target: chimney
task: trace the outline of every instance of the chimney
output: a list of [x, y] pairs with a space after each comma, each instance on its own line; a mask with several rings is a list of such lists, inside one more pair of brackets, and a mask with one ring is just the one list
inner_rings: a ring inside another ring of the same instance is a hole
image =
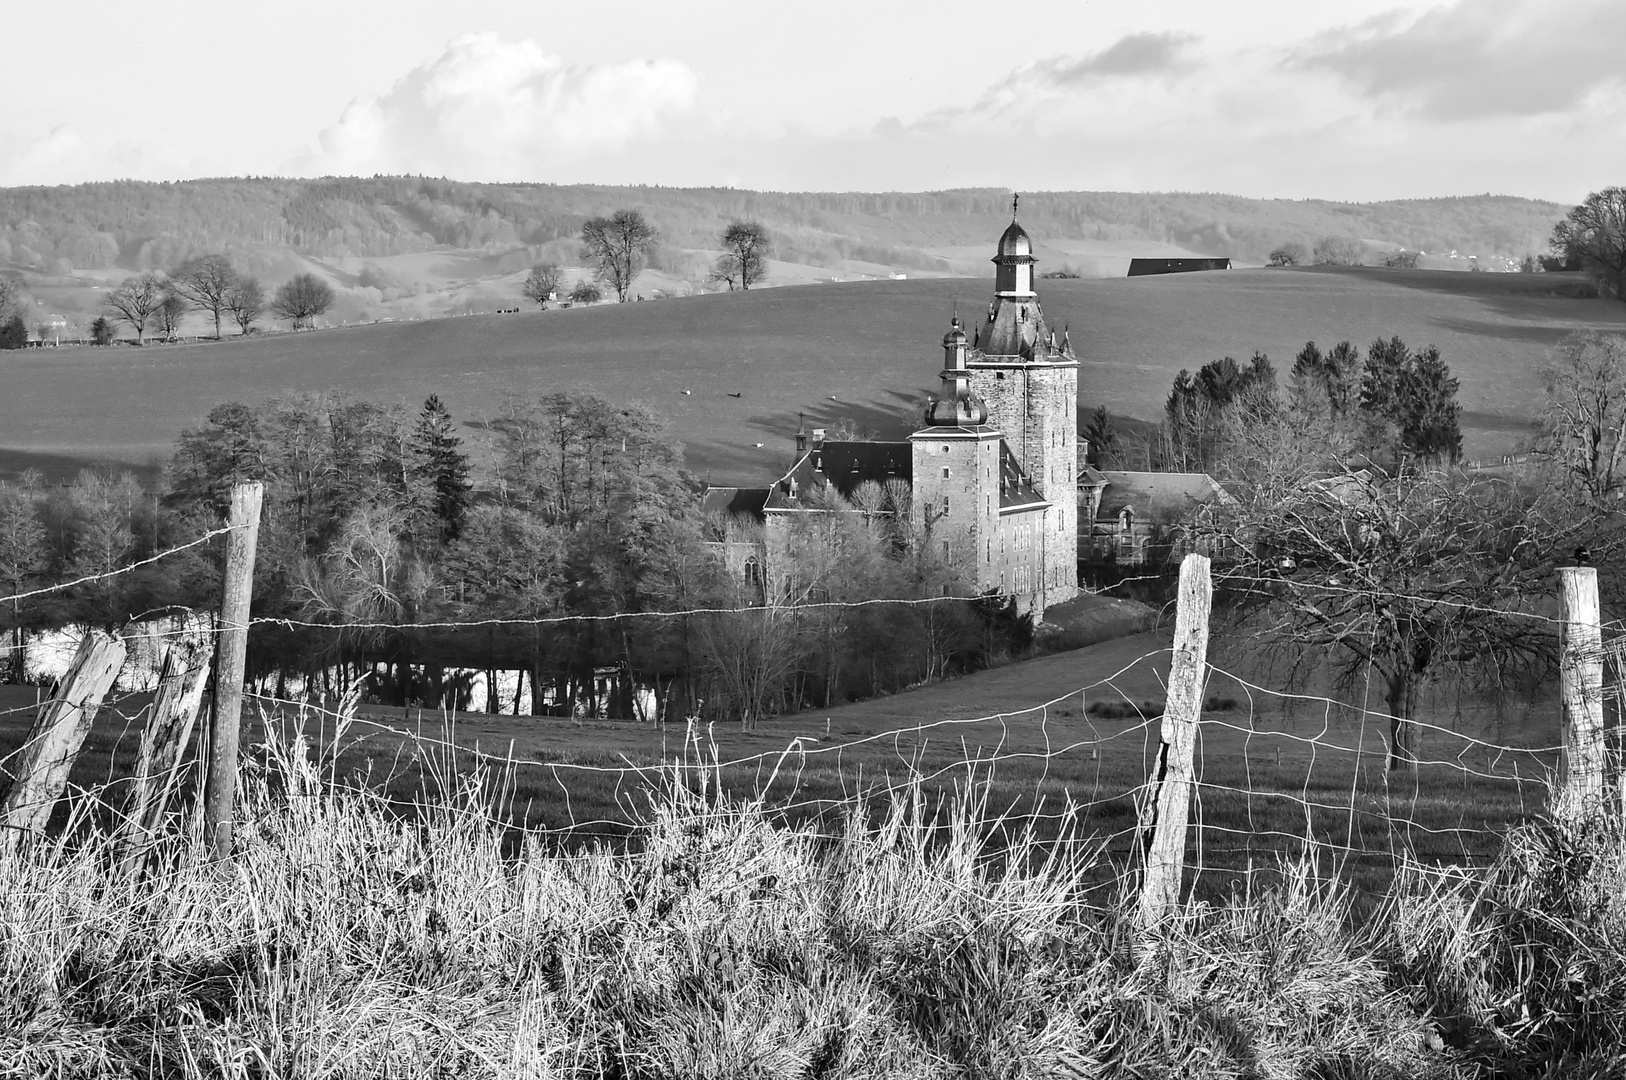
[[820, 447], [825, 440], [826, 434], [826, 429], [822, 428], [814, 428], [812, 432], [812, 444], [815, 448]]

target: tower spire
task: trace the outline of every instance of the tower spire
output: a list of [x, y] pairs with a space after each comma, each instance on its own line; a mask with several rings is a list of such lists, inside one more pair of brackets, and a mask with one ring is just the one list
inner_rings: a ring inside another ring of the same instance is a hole
[[1019, 193], [1013, 192], [1012, 209], [1012, 217], [1014, 222], [1017, 218], [1017, 211], [1019, 200]]

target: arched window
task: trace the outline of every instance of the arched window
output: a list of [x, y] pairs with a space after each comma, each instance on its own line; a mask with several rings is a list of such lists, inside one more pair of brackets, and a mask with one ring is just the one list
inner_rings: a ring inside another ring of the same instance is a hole
[[762, 579], [761, 565], [755, 554], [747, 557], [744, 565], [745, 581], [748, 586], [759, 587], [763, 584]]

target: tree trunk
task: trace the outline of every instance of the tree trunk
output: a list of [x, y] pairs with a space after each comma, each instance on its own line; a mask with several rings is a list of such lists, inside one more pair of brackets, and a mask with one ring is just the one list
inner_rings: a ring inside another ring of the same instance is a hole
[[1410, 669], [1404, 668], [1389, 678], [1386, 697], [1390, 720], [1390, 749], [1387, 769], [1392, 772], [1414, 772], [1416, 767], [1415, 726], [1412, 722], [1420, 689], [1420, 681]]

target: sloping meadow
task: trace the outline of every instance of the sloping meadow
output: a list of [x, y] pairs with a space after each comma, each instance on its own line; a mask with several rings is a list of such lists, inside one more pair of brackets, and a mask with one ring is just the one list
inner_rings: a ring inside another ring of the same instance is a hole
[[707, 765], [674, 766], [650, 792], [637, 846], [568, 851], [488, 814], [479, 778], [424, 792], [416, 813], [403, 817], [381, 793], [336, 779], [298, 742], [263, 748], [246, 772], [236, 861], [211, 864], [182, 827], [133, 861], [83, 821], [58, 838], [15, 841], [0, 856], [0, 1077], [837, 1077], [1418, 1077], [1619, 1075], [1626, 986], [1622, 926], [1626, 854], [1617, 812], [1584, 826], [1533, 825], [1513, 834], [1489, 877], [1408, 869], [1370, 922], [1356, 926], [1345, 886], [1317, 875], [1314, 858], [1285, 863], [1269, 884], [1137, 936], [1129, 884], [1101, 895], [1097, 849], [1082, 841], [1042, 842], [1006, 827], [972, 788], [934, 820], [915, 791], [859, 807], [833, 832], [782, 826], [755, 804], [724, 800]]

